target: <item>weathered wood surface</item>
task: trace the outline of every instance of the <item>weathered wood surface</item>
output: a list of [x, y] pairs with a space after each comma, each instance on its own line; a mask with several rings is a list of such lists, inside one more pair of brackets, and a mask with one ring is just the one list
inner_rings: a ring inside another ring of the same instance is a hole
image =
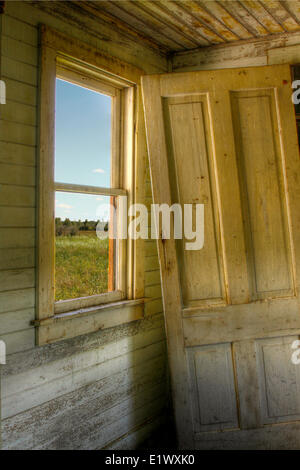
[[196, 449], [215, 450], [288, 450], [298, 450], [300, 446], [300, 421], [292, 423], [288, 423], [279, 425], [267, 426], [259, 429], [243, 430], [235, 430], [222, 433], [222, 437], [219, 433], [201, 433], [196, 444]]
[[[118, 29], [118, 30], [103, 21], [99, 29], [99, 21], [89, 15], [84, 16], [79, 12], [75, 10], [70, 14], [64, 6], [60, 4], [53, 5], [49, 2], [42, 5], [37, 4], [35, 7], [25, 5], [21, 8], [17, 1], [15, 4], [7, 6], [6, 13], [23, 22], [26, 17], [26, 23], [34, 27], [38, 22], [48, 24], [48, 25], [98, 48], [101, 52], [120, 58], [138, 66], [144, 63], [145, 71], [150, 73], [158, 69], [162, 71], [166, 70], [167, 59], [164, 56], [149, 48], [143, 46], [133, 38], [129, 38]], [[32, 39], [30, 34], [27, 41], [29, 43]], [[22, 31], [17, 34], [23, 35]]]
[[[207, 47], [193, 51], [178, 53], [174, 54], [172, 61], [172, 70], [177, 72], [197, 70], [209, 70], [227, 68], [247, 67], [256, 66], [261, 66], [281, 62], [273, 62], [268, 59], [269, 56], [277, 55], [280, 48], [291, 46], [299, 47], [300, 43], [300, 34], [298, 32], [291, 34], [286, 34], [282, 36], [249, 41], [244, 43], [221, 45], [213, 47]], [[285, 55], [284, 63], [290, 62], [289, 58], [283, 50], [283, 56]]]
[[[7, 93], [7, 105], [1, 107], [0, 168], [0, 293], [1, 299], [0, 336], [7, 344], [8, 362], [2, 371], [4, 386], [4, 414], [8, 417], [4, 422], [4, 448], [101, 448], [105, 446], [135, 446], [161, 425], [166, 398], [166, 363], [162, 299], [155, 297], [145, 305], [145, 320], [139, 321], [37, 348], [35, 344], [35, 330], [31, 323], [35, 316], [34, 299], [35, 277], [35, 237], [37, 114], [38, 92], [37, 88], [38, 24], [42, 23], [95, 47], [102, 53], [114, 56], [150, 73], [167, 70], [167, 60], [151, 48], [142, 46], [105, 23], [99, 31], [91, 17], [82, 18], [75, 14], [73, 18], [65, 18], [62, 9], [52, 10], [45, 5], [44, 11], [23, 2], [8, 2], [3, 16], [2, 33], [1, 78], [5, 80]], [[151, 254], [136, 269], [145, 271], [146, 283], [150, 293], [157, 295], [159, 283], [157, 254], [151, 248]], [[144, 197], [144, 181], [135, 183], [140, 203]], [[147, 157], [145, 144], [139, 143], [138, 151], [145, 161]], [[147, 185], [147, 197], [151, 199], [151, 187]], [[139, 131], [143, 135], [144, 130], [140, 120]], [[11, 396], [15, 396], [17, 408], [13, 403]], [[146, 177], [143, 169], [140, 178]], [[30, 380], [25, 379], [28, 372]]]
[[[168, 345], [168, 352], [170, 364], [176, 423], [180, 444], [183, 448], [193, 448], [193, 431], [188, 387], [187, 382], [188, 373], [184, 347], [184, 341], [182, 333], [181, 302], [181, 291], [179, 283], [179, 271], [176, 248], [174, 238], [168, 239], [163, 239], [162, 230], [157, 226], [157, 243], [162, 281], [164, 305], [166, 316], [166, 329], [169, 340]], [[146, 124], [147, 139], [150, 162], [154, 204], [167, 204], [171, 206], [172, 202], [170, 188], [170, 176], [168, 168], [168, 152], [165, 137], [165, 125], [161, 98], [160, 77], [156, 76], [146, 76], [142, 78], [142, 85]]]
[[166, 426], [165, 425], [167, 418], [164, 414], [160, 414], [159, 418], [155, 418], [152, 420], [147, 420], [143, 427], [138, 426], [130, 432], [125, 434], [120, 438], [112, 442], [103, 449], [107, 450], [131, 450], [137, 448], [143, 444], [148, 437], [159, 433], [162, 426]]
[[[11, 2], [3, 16], [2, 45], [2, 75], [7, 85], [7, 105], [3, 109], [3, 125], [1, 129], [0, 164], [1, 168], [0, 175], [2, 185], [0, 195], [0, 207], [2, 226], [7, 228], [0, 228], [0, 269], [27, 269], [35, 266], [34, 249], [36, 241], [35, 236], [35, 207], [36, 203], [35, 192], [36, 113], [37, 95], [37, 58], [38, 54], [37, 43], [37, 24], [44, 19], [52, 26], [65, 32], [65, 25], [63, 20], [52, 16], [27, 5], [17, 6]], [[24, 276], [24, 285], [19, 274], [17, 280], [17, 284], [9, 284], [15, 277], [8, 276], [5, 281], [5, 290], [12, 290], [18, 298], [17, 289], [26, 288], [28, 284]], [[70, 30], [76, 38], [84, 39], [94, 45], [95, 37], [84, 31], [82, 24], [78, 29], [74, 25]], [[158, 268], [156, 251], [152, 246], [150, 259], [136, 269], [144, 269], [151, 272], [154, 267]], [[127, 53], [119, 51], [119, 57], [129, 61], [133, 52], [128, 44]], [[140, 202], [144, 196], [140, 184], [137, 189]], [[146, 311], [157, 311], [154, 305], [150, 303]], [[162, 62], [161, 57], [157, 57], [157, 68], [161, 67]], [[140, 133], [145, 133], [140, 118]], [[140, 151], [145, 157], [145, 150], [140, 143]], [[151, 285], [148, 294], [155, 290], [152, 281]], [[147, 195], [151, 197], [151, 187], [147, 188]], [[145, 62], [139, 63], [134, 59], [135, 64], [144, 66]], [[156, 302], [160, 311], [162, 307]], [[155, 286], [159, 286], [158, 278]], [[142, 170], [141, 178], [145, 177]], [[32, 328], [28, 325], [32, 334]]]
[[125, 302], [117, 303], [106, 306], [105, 304], [97, 308], [90, 307], [83, 312], [79, 311], [73, 315], [63, 314], [53, 319], [45, 319], [45, 324], [41, 323], [39, 326], [39, 345], [48, 344], [57, 341], [73, 337], [90, 333], [94, 331], [101, 330], [133, 321], [143, 318], [143, 302], [131, 303], [129, 300], [129, 305]]
[[74, 5], [70, 3], [60, 10], [71, 16], [77, 13], [85, 13], [93, 16], [99, 23], [100, 28], [103, 21], [108, 21], [117, 29], [126, 32], [128, 36], [153, 47], [159, 48], [163, 52], [169, 52], [190, 50], [196, 47], [224, 43], [236, 43], [243, 39], [283, 35], [286, 32], [292, 33], [300, 29], [300, 18], [298, 2], [285, 0], [284, 2], [263, 0], [259, 2], [243, 0], [238, 1], [162, 0], [158, 1], [154, 0], [142, 1], [143, 0], [127, 1], [111, 0], [109, 1], [94, 1]]
[[1, 77], [6, 82], [7, 102], [1, 109], [0, 175], [1, 180], [0, 203], [1, 222], [0, 235], [0, 287], [1, 293], [0, 338], [6, 342], [7, 352], [11, 353], [28, 349], [34, 347], [34, 328], [29, 324], [34, 318], [35, 291], [34, 293], [35, 279], [35, 169], [37, 78], [37, 28], [27, 25], [25, 18], [18, 20], [6, 13], [2, 18], [1, 53]]
[[[226, 429], [258, 429], [262, 426], [300, 419], [300, 402], [297, 390], [300, 385], [299, 369], [291, 360], [292, 354], [291, 345], [300, 333], [298, 286], [300, 282], [300, 250], [299, 187], [296, 175], [300, 172], [297, 137], [291, 93], [290, 69], [287, 64], [274, 66], [152, 75], [143, 77], [143, 94], [154, 201], [158, 204], [205, 204], [204, 248], [195, 253], [181, 249], [181, 242], [163, 237], [160, 227], [158, 246], [174, 402], [180, 447], [206, 447], [201, 442], [202, 432], [219, 430], [219, 447]], [[189, 366], [186, 371], [186, 356]]]
[[157, 330], [163, 330], [163, 315], [160, 313], [151, 315], [143, 321], [139, 321], [123, 325], [118, 328], [111, 328], [103, 331], [81, 336], [41, 347], [33, 348], [35, 349], [22, 353], [9, 355], [6, 367], [3, 371], [4, 377], [13, 376], [22, 372], [31, 370], [51, 363], [57, 361], [72, 357], [81, 352], [96, 351], [108, 344], [113, 342], [117, 343], [127, 338], [133, 338], [144, 331]]
[[[155, 414], [154, 407], [162, 411], [166, 395], [166, 373], [165, 346], [161, 314], [143, 321], [120, 327], [117, 342], [114, 336], [115, 329], [76, 338], [64, 342], [9, 356], [3, 382], [4, 444], [8, 448], [94, 448], [103, 446], [126, 433]], [[114, 434], [106, 430], [106, 426], [113, 426]], [[94, 442], [87, 435], [91, 431]], [[141, 417], [136, 419], [136, 412]], [[95, 433], [98, 428], [98, 437]]]

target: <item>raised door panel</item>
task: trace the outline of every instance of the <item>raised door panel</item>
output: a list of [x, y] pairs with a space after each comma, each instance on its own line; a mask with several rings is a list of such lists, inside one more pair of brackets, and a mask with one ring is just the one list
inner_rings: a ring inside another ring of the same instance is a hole
[[196, 218], [196, 204], [204, 204], [204, 247], [200, 250], [185, 250], [185, 244], [191, 241], [184, 237], [177, 243], [179, 259], [179, 264], [181, 268], [181, 284], [184, 305], [188, 306], [198, 301], [205, 301], [209, 304], [224, 300], [224, 284], [223, 263], [221, 251], [219, 229], [215, 174], [215, 167], [213, 159], [211, 130], [208, 119], [207, 100], [207, 95], [191, 96], [164, 99], [164, 104], [166, 131], [168, 138], [168, 153], [172, 198], [174, 202], [180, 202], [183, 211], [185, 204], [192, 204], [194, 222]]
[[284, 165], [278, 132], [278, 114], [276, 108], [274, 89], [231, 92], [231, 100], [237, 159], [238, 163], [244, 223], [248, 262], [250, 289], [253, 299], [260, 298], [285, 296], [293, 294], [292, 263], [288, 225], [286, 194], [283, 175]]
[[300, 420], [300, 366], [292, 363], [292, 356], [293, 352], [292, 345], [294, 341], [300, 338], [296, 336], [283, 337], [258, 340], [256, 345], [259, 376], [260, 402], [261, 402], [262, 424], [268, 424], [296, 420]]
[[191, 402], [193, 409], [193, 421], [195, 433], [212, 430], [219, 430], [227, 428], [235, 428], [238, 426], [237, 407], [231, 349], [231, 344], [227, 343], [201, 347], [189, 348], [187, 352], [191, 385]]

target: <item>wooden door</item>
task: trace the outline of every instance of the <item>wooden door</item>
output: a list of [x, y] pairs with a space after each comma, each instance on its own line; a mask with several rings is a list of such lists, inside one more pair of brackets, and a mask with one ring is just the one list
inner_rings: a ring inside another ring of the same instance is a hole
[[231, 448], [300, 447], [300, 366], [292, 363], [292, 343], [300, 334], [299, 287], [300, 275], [300, 177], [299, 156], [289, 65], [144, 76], [142, 84], [154, 204], [205, 204], [205, 237], [203, 250], [185, 251], [185, 240], [158, 240], [158, 244], [173, 395], [180, 448]]

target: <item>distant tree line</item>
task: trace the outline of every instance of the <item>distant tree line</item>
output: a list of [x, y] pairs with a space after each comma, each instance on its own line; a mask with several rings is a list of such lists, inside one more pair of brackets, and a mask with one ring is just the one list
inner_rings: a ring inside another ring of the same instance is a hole
[[87, 220], [83, 221], [79, 220], [70, 220], [68, 217], [63, 220], [58, 216], [55, 220], [55, 228], [56, 236], [65, 236], [67, 235], [72, 236], [77, 235], [79, 231], [96, 231], [97, 224], [99, 223], [103, 231], [108, 231], [108, 222], [102, 221], [101, 222], [92, 220]]

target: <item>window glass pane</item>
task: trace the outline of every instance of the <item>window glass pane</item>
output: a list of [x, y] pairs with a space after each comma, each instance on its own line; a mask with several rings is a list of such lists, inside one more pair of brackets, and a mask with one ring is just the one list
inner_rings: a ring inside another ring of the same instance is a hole
[[[104, 293], [114, 290], [114, 282], [115, 262], [114, 255], [115, 251], [114, 240], [109, 240], [108, 233], [111, 213], [110, 202], [114, 203], [112, 197], [56, 192], [55, 207], [55, 225], [56, 233], [55, 244], [56, 248], [55, 279], [55, 301], [64, 300]], [[97, 233], [96, 227], [99, 221]]]
[[93, 91], [62, 80], [56, 79], [55, 155], [55, 180], [59, 182], [106, 187], [110, 187], [111, 163], [111, 97]]

